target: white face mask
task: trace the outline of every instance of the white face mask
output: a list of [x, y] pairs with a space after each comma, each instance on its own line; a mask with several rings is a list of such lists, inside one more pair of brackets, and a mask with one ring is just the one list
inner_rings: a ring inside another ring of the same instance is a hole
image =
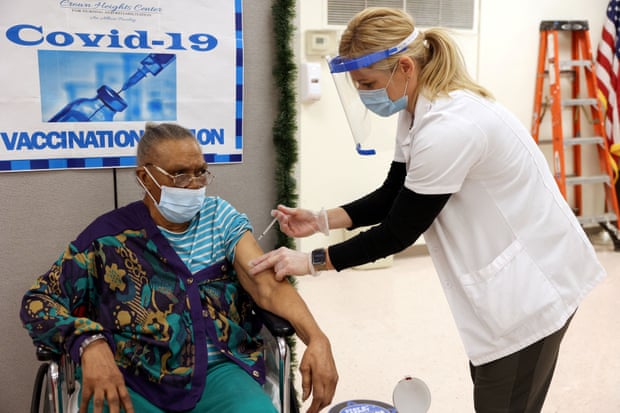
[[160, 199], [159, 204], [138, 177], [137, 180], [151, 198], [164, 218], [173, 223], [182, 223], [189, 222], [192, 218], [198, 214], [203, 204], [205, 197], [205, 187], [195, 189], [161, 186], [153, 177], [146, 167], [145, 170], [161, 190]]

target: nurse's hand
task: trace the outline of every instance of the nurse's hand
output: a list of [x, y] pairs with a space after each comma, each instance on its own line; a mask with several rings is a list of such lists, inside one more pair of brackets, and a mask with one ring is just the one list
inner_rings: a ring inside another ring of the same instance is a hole
[[323, 208], [319, 212], [315, 212], [305, 209], [287, 207], [279, 204], [276, 210], [272, 210], [272, 214], [278, 221], [280, 230], [290, 237], [298, 238], [312, 235], [317, 232], [321, 232], [326, 235], [329, 235], [329, 230], [327, 213]]
[[285, 247], [281, 247], [254, 259], [249, 263], [251, 267], [249, 271], [250, 275], [255, 275], [265, 270], [272, 269], [275, 273], [276, 280], [281, 281], [290, 275], [303, 275], [312, 273], [313, 269], [310, 263], [310, 259], [309, 254], [297, 251]]

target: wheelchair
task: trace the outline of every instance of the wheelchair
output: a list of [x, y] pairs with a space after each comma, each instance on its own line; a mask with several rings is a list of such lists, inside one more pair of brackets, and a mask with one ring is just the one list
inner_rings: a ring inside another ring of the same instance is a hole
[[[267, 380], [263, 388], [271, 396], [273, 404], [282, 413], [299, 413], [299, 406], [295, 389], [293, 385], [294, 376], [290, 374], [291, 366], [291, 351], [287, 340], [296, 332], [288, 321], [257, 307], [256, 311], [262, 319], [264, 326], [261, 334], [265, 341], [264, 349], [267, 368]], [[68, 355], [59, 355], [45, 347], [39, 346], [36, 350], [37, 359], [42, 362], [39, 367], [35, 378], [30, 413], [78, 413], [79, 405], [77, 398], [79, 391], [79, 383], [75, 380], [74, 365]]]

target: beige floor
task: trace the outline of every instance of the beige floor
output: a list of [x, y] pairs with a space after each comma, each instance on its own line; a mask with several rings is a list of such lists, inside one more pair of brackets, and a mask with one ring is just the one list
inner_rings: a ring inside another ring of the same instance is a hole
[[[298, 288], [332, 342], [340, 377], [334, 404], [353, 399], [369, 399], [391, 403], [392, 390], [400, 379], [408, 375], [419, 377], [427, 383], [432, 395], [431, 413], [473, 412], [468, 363], [429, 256], [405, 254], [394, 259], [391, 267], [382, 269], [334, 271], [326, 272], [317, 278], [303, 277], [298, 278]], [[605, 238], [593, 237], [599, 258], [610, 275], [583, 302], [570, 327], [563, 343], [557, 369], [543, 413], [620, 413], [620, 252], [615, 252]], [[297, 349], [300, 355], [304, 347], [300, 342]]]

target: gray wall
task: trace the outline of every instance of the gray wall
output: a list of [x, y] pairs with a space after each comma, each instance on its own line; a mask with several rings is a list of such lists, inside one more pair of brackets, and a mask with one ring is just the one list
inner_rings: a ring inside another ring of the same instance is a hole
[[[32, 385], [39, 362], [35, 358], [35, 349], [26, 331], [21, 325], [18, 316], [22, 296], [38, 275], [46, 271], [64, 248], [92, 219], [114, 207], [114, 178], [112, 170], [85, 170], [14, 173], [0, 174], [0, 300], [1, 327], [0, 342], [0, 413], [20, 413], [29, 411]], [[273, 45], [271, 6], [269, 2], [254, 2], [246, 1], [243, 10], [245, 88], [244, 109], [244, 163], [234, 165], [211, 165], [216, 177], [207, 192], [225, 198], [241, 211], [247, 213], [255, 227], [255, 232], [260, 233], [270, 221], [269, 211], [273, 207], [275, 192], [273, 175], [274, 167], [274, 155], [271, 134], [276, 105], [273, 92], [272, 67]], [[119, 169], [117, 173], [118, 205], [122, 206], [142, 197], [131, 169]], [[275, 240], [272, 232], [260, 241], [264, 248], [270, 248]]]

